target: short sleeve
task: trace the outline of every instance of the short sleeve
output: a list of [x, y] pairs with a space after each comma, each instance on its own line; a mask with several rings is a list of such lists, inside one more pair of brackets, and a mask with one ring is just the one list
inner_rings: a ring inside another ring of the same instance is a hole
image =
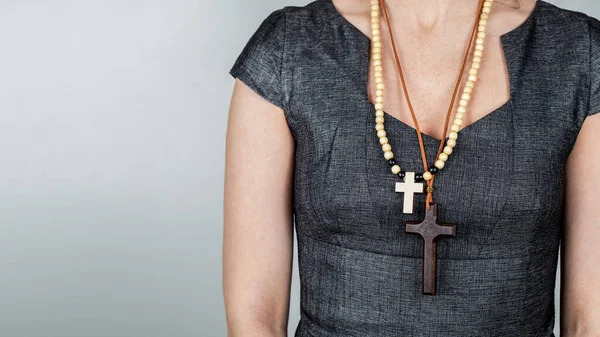
[[245, 83], [249, 87], [258, 94], [267, 100], [283, 109], [285, 106], [285, 96], [283, 86], [282, 72], [286, 29], [285, 8], [280, 8], [270, 13], [253, 33], [238, 56], [229, 72], [229, 74]]
[[600, 112], [600, 20], [589, 16], [590, 42], [590, 77], [591, 75], [590, 84], [590, 100], [587, 115], [595, 114]]

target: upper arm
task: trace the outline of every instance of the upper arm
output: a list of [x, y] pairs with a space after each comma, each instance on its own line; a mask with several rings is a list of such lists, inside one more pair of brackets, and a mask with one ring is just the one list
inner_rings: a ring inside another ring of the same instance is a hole
[[589, 103], [585, 112], [576, 142], [566, 164], [565, 207], [565, 216], [561, 271], [562, 276], [561, 299], [561, 328], [564, 336], [583, 336], [600, 335], [600, 284], [600, 152], [599, 148], [600, 142], [600, 21], [590, 18], [590, 35], [591, 39], [590, 60]]
[[279, 44], [282, 25], [281, 17], [272, 14], [263, 23], [249, 41], [230, 72], [236, 78], [230, 103], [226, 139], [224, 203], [223, 262], [223, 285], [229, 336], [250, 335], [252, 330], [266, 336], [266, 330], [279, 334], [287, 330], [293, 247], [293, 209], [292, 188], [294, 153], [294, 140], [286, 121], [284, 111], [284, 90], [281, 86]]
[[600, 157], [598, 149], [600, 142], [600, 113], [593, 116], [588, 116], [583, 124], [575, 145], [567, 161], [566, 170], [564, 231], [563, 233], [561, 275], [561, 323], [562, 329], [572, 329], [579, 325], [596, 324], [595, 328], [600, 333], [600, 265]]

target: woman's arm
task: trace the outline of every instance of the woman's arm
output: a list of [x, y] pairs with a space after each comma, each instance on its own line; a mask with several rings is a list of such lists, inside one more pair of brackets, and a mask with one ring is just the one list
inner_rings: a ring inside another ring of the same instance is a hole
[[572, 152], [567, 162], [566, 171], [564, 239], [561, 254], [562, 258], [561, 271], [561, 337], [600, 337], [600, 114], [594, 114], [585, 119]]
[[226, 140], [226, 154], [224, 200], [223, 267], [223, 284], [228, 332], [228, 337], [282, 337], [287, 336], [291, 274], [293, 251], [292, 188], [294, 153], [294, 141], [285, 119], [282, 109], [262, 98], [236, 78], [230, 106]]

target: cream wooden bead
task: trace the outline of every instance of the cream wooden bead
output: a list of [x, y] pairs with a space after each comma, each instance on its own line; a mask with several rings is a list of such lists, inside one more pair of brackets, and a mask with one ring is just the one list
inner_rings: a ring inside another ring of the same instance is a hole
[[375, 107], [376, 110], [383, 110], [383, 104], [381, 103], [375, 103], [374, 107]]
[[478, 38], [484, 38], [486, 37], [486, 33], [484, 32], [478, 32], [477, 35]]
[[382, 44], [381, 43], [380, 41], [376, 41], [378, 42], [373, 42], [373, 46], [379, 48], [380, 48]]
[[459, 105], [462, 106], [466, 107], [468, 105], [468, 101], [463, 99], [462, 98], [459, 102]]
[[459, 125], [456, 124], [456, 121], [455, 123], [451, 125], [450, 130], [456, 132], [460, 131], [459, 130]]
[[439, 169], [442, 169], [443, 168], [445, 164], [444, 161], [438, 160], [437, 160], [434, 165]]
[[375, 121], [377, 123], [382, 123], [383, 125], [384, 121], [384, 117], [382, 116], [376, 116]]
[[473, 56], [472, 62], [475, 63], [481, 63], [482, 60], [481, 57], [479, 57], [475, 56], [474, 58]]
[[375, 41], [380, 41], [380, 37], [377, 35], [373, 36], [372, 35], [372, 40]]
[[463, 92], [471, 94], [469, 93], [472, 93], [473, 88], [471, 87], [465, 87], [463, 91]]
[[484, 7], [483, 9], [482, 7], [482, 12], [485, 13], [490, 13], [491, 11], [489, 7]]
[[448, 139], [446, 144], [451, 147], [455, 147], [456, 145], [456, 140], [454, 139]]
[[401, 170], [400, 166], [398, 165], [393, 165], [391, 168], [393, 174], [398, 174]]
[[463, 119], [465, 114], [466, 113], [462, 112], [458, 111], [455, 115], [455, 119]]
[[377, 83], [376, 86], [377, 89], [383, 90], [384, 88], [384, 84], [382, 81], [381, 83]]
[[462, 99], [466, 100], [470, 100], [471, 97], [470, 96], [468, 93], [463, 93], [461, 97]]
[[[383, 67], [380, 65], [374, 67], [375, 71], [378, 71], [382, 72], [383, 71]], [[383, 92], [379, 93], [382, 94], [382, 93]]]
[[443, 152], [449, 155], [452, 153], [453, 149], [453, 148], [449, 146], [445, 146], [443, 150]]
[[473, 68], [472, 67], [469, 71], [469, 74], [473, 75], [477, 75], [478, 71], [477, 69]]
[[[463, 124], [463, 120], [461, 119], [455, 119], [453, 123], [453, 125], [457, 125], [457, 127], [461, 126]], [[454, 131], [460, 131], [458, 130], [451, 130]]]
[[472, 68], [476, 69], [480, 69], [480, 63], [478, 62], [473, 62], [472, 64]]
[[475, 82], [477, 80], [477, 76], [475, 75], [469, 75], [468, 79], [471, 81]]
[[450, 132], [448, 136], [449, 138], [450, 139], [455, 140], [459, 137], [458, 136], [457, 132], [453, 131], [451, 132]]
[[382, 123], [376, 123], [375, 128], [377, 131], [385, 129], [384, 128], [384, 124]]
[[389, 143], [387, 144], [382, 145], [382, 150], [384, 153], [392, 150], [391, 147], [391, 146]]
[[378, 96], [382, 96], [383, 94], [383, 90], [379, 89], [376, 89], [376, 95]]
[[379, 53], [374, 53], [372, 57], [375, 60], [381, 60], [381, 54]]
[[373, 30], [372, 31], [372, 35], [375, 36], [376, 36], [380, 35], [380, 31], [377, 29]]
[[378, 130], [377, 135], [379, 137], [386, 137], [387, 134], [385, 130]]
[[479, 51], [483, 51], [484, 49], [484, 45], [482, 44], [477, 44], [475, 47], [476, 50]]
[[424, 172], [423, 174], [423, 178], [425, 181], [429, 181], [433, 176], [432, 173], [428, 172]]
[[376, 83], [381, 83], [383, 82], [383, 78], [381, 77], [376, 77], [375, 80]]
[[384, 158], [388, 160], [394, 157], [394, 155], [392, 151], [387, 151], [385, 152], [384, 153]]
[[383, 97], [381, 96], [377, 96], [375, 99], [376, 102], [381, 103], [383, 102]]
[[384, 117], [384, 113], [385, 114], [383, 110], [376, 110], [376, 114], [375, 112], [376, 117]]
[[465, 108], [467, 107], [459, 106], [457, 110], [458, 113], [464, 113], [462, 114], [466, 113], [467, 109]]
[[487, 24], [487, 19], [480, 19], [479, 21], [479, 25], [482, 26], [486, 26]]
[[466, 87], [474, 87], [474, 81], [467, 81], [465, 84]]
[[444, 162], [448, 159], [448, 155], [447, 154], [442, 152], [442, 154], [441, 152], [438, 159], [444, 161]]
[[379, 140], [380, 144], [383, 145], [388, 143], [388, 138], [386, 137], [380, 137]]
[[475, 50], [474, 52], [474, 56], [478, 57], [482, 57], [483, 55], [482, 51], [480, 50]]

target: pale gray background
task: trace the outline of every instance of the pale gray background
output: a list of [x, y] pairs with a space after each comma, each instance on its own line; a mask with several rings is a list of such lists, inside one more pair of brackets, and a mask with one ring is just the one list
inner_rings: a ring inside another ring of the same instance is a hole
[[[226, 336], [221, 280], [222, 199], [225, 130], [232, 80], [227, 72], [249, 37], [269, 12], [286, 4], [304, 5], [309, 1], [289, 0], [236, 1], [180, 0], [49, 0], [0, 1], [0, 337], [157, 337]], [[299, 318], [299, 278], [295, 265], [290, 314], [290, 336]], [[594, 0], [551, 2], [600, 16], [600, 5]]]

